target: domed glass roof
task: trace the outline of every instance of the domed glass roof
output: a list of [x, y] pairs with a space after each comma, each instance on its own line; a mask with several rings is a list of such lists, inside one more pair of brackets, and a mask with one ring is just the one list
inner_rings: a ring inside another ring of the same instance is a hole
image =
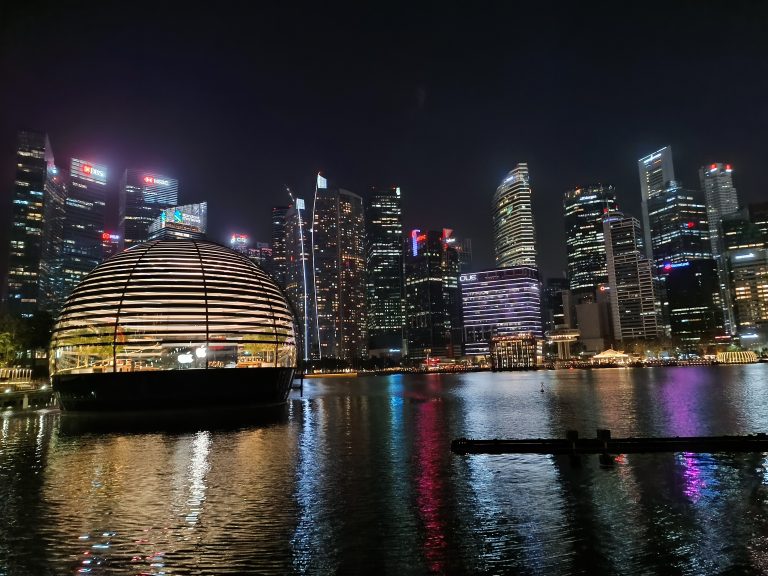
[[294, 318], [286, 298], [275, 282], [262, 270], [242, 255], [215, 243], [199, 240], [169, 240], [149, 241], [119, 253], [94, 269], [76, 288], [65, 303], [54, 330], [51, 347], [51, 375], [214, 368], [295, 367], [296, 351]]

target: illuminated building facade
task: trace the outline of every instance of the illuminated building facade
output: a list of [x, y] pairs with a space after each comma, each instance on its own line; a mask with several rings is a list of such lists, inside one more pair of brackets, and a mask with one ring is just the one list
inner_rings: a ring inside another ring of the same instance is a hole
[[160, 214], [149, 226], [148, 235], [150, 240], [177, 238], [178, 239], [205, 239], [207, 230], [207, 202], [172, 207], [163, 209]]
[[564, 196], [564, 205], [567, 258], [567, 268], [570, 291], [594, 292], [598, 285], [607, 283], [607, 269], [603, 231], [603, 218], [605, 213], [616, 210], [616, 192], [613, 186], [594, 185], [567, 191]]
[[614, 337], [620, 341], [639, 339], [654, 339], [662, 335], [659, 307], [656, 298], [651, 262], [644, 255], [642, 234], [638, 220], [618, 212], [606, 214], [603, 224], [614, 331]]
[[298, 346], [300, 357], [304, 360], [312, 359], [314, 318], [314, 295], [312, 285], [312, 250], [309, 229], [311, 225], [310, 218], [304, 198], [292, 198], [292, 203], [287, 210], [285, 218], [285, 240], [286, 262], [285, 289], [296, 316], [299, 327], [298, 336]]
[[570, 327], [569, 321], [570, 321], [566, 308], [567, 298], [564, 298], [564, 292], [569, 291], [569, 281], [565, 278], [550, 278], [545, 281], [541, 294], [542, 327], [545, 332], [551, 331], [558, 327]]
[[200, 240], [170, 239], [146, 242], [121, 252], [94, 269], [76, 288], [63, 307], [52, 336], [50, 362], [53, 385], [65, 410], [153, 410], [286, 401], [296, 363], [295, 325], [290, 307], [274, 281], [245, 257], [217, 244]]
[[713, 343], [717, 337], [724, 334], [723, 316], [720, 298], [720, 290], [716, 262], [712, 259], [699, 259], [686, 261], [672, 265], [665, 278], [670, 320], [671, 333], [685, 345], [693, 346]]
[[45, 189], [42, 254], [40, 262], [39, 293], [38, 307], [55, 315], [66, 296], [62, 282], [61, 270], [62, 266], [63, 238], [66, 212], [65, 213], [67, 188], [64, 176], [56, 166], [49, 164]]
[[231, 235], [230, 240], [230, 247], [231, 249], [244, 255], [248, 255], [248, 250], [250, 246], [250, 240], [249, 236], [245, 234], [236, 233]]
[[496, 336], [514, 336], [522, 334], [529, 335], [539, 338], [543, 336], [541, 316], [540, 283], [537, 269], [529, 266], [517, 266], [459, 275], [462, 299], [464, 342], [465, 355], [485, 355], [489, 353], [492, 338]]
[[105, 225], [105, 211], [106, 189], [108, 181], [107, 166], [73, 158], [70, 163], [69, 182], [65, 204], [62, 251], [61, 284], [63, 288], [62, 297], [68, 296], [84, 277], [102, 261], [102, 237]]
[[399, 187], [372, 189], [366, 205], [366, 269], [367, 273], [366, 288], [367, 325], [369, 356], [398, 356], [402, 353], [404, 318], [403, 291], [403, 238], [401, 192]]
[[102, 234], [102, 261], [106, 260], [121, 251], [122, 242], [119, 234], [107, 231]]
[[119, 186], [119, 233], [122, 237], [125, 248], [144, 242], [149, 238], [149, 227], [163, 209], [173, 207], [178, 204], [178, 180], [148, 171], [136, 169], [127, 169], [124, 173]]
[[758, 348], [768, 346], [768, 202], [751, 204], [737, 212], [726, 216], [722, 219], [723, 241], [723, 258], [729, 272], [729, 283], [734, 312], [735, 329], [743, 346]]
[[663, 193], [667, 187], [667, 183], [675, 179], [671, 147], [667, 146], [638, 160], [638, 167], [641, 190], [641, 203], [644, 238], [644, 246], [647, 260], [653, 260], [651, 233], [651, 227], [648, 202], [654, 197]]
[[266, 272], [270, 274], [274, 279], [273, 255], [271, 245], [270, 243], [260, 242], [257, 241], [254, 246], [249, 247], [246, 255], [253, 263], [258, 265]]
[[496, 267], [523, 266], [536, 266], [536, 251], [534, 222], [531, 203], [532, 197], [527, 163], [519, 163], [505, 178], [495, 192], [493, 199], [493, 223], [495, 258]]
[[288, 257], [286, 247], [286, 219], [289, 208], [285, 206], [272, 207], [272, 235], [271, 239], [272, 261], [272, 274], [280, 286], [285, 286], [287, 274], [287, 265]]
[[461, 294], [458, 286], [459, 260], [457, 250], [445, 240], [450, 237], [450, 230], [421, 232], [413, 229], [405, 242], [404, 274], [405, 296], [405, 328], [408, 356], [412, 359], [420, 359], [428, 357], [454, 357], [461, 355]]
[[651, 228], [651, 236], [654, 271], [657, 277], [663, 278], [665, 274], [671, 270], [672, 265], [697, 260], [711, 258], [710, 230], [704, 196], [701, 192], [683, 188], [679, 182], [671, 181], [664, 190], [651, 196], [647, 202], [648, 216]]
[[367, 356], [367, 347], [365, 306], [365, 226], [363, 201], [361, 197], [344, 189], [327, 187], [327, 181], [319, 175], [313, 204], [311, 236], [313, 269], [313, 283], [316, 315], [314, 325], [318, 358], [335, 358], [347, 360]]
[[28, 318], [36, 311], [38, 304], [40, 267], [43, 248], [44, 197], [49, 165], [53, 165], [53, 158], [47, 134], [31, 132], [19, 132], [17, 136], [16, 157], [16, 169], [13, 192], [9, 256], [6, 292], [8, 309], [13, 314]]

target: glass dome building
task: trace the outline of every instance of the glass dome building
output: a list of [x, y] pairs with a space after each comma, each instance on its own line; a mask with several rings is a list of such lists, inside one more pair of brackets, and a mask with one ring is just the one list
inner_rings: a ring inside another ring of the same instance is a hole
[[294, 315], [285, 295], [266, 273], [242, 255], [220, 245], [202, 240], [165, 239], [143, 243], [116, 255], [92, 270], [68, 297], [53, 331], [50, 355], [51, 381], [64, 410], [131, 410], [164, 409], [285, 402], [296, 365], [296, 331]]

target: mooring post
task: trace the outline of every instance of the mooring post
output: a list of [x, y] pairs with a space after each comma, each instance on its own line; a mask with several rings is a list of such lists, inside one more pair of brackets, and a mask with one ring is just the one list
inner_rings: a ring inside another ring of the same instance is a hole
[[597, 439], [602, 442], [602, 453], [599, 454], [599, 465], [608, 467], [613, 466], [614, 460], [608, 450], [608, 442], [611, 438], [611, 433], [609, 429], [597, 429], [596, 431]]

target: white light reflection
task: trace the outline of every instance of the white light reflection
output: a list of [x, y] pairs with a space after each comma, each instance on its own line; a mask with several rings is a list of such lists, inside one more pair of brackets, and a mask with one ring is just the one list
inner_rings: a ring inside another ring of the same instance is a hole
[[185, 518], [187, 523], [193, 526], [197, 524], [205, 498], [207, 488], [206, 481], [206, 477], [207, 473], [210, 468], [209, 458], [211, 439], [210, 431], [201, 431], [196, 434], [192, 447], [192, 456], [188, 467], [189, 493], [186, 503], [189, 508], [189, 510]]

